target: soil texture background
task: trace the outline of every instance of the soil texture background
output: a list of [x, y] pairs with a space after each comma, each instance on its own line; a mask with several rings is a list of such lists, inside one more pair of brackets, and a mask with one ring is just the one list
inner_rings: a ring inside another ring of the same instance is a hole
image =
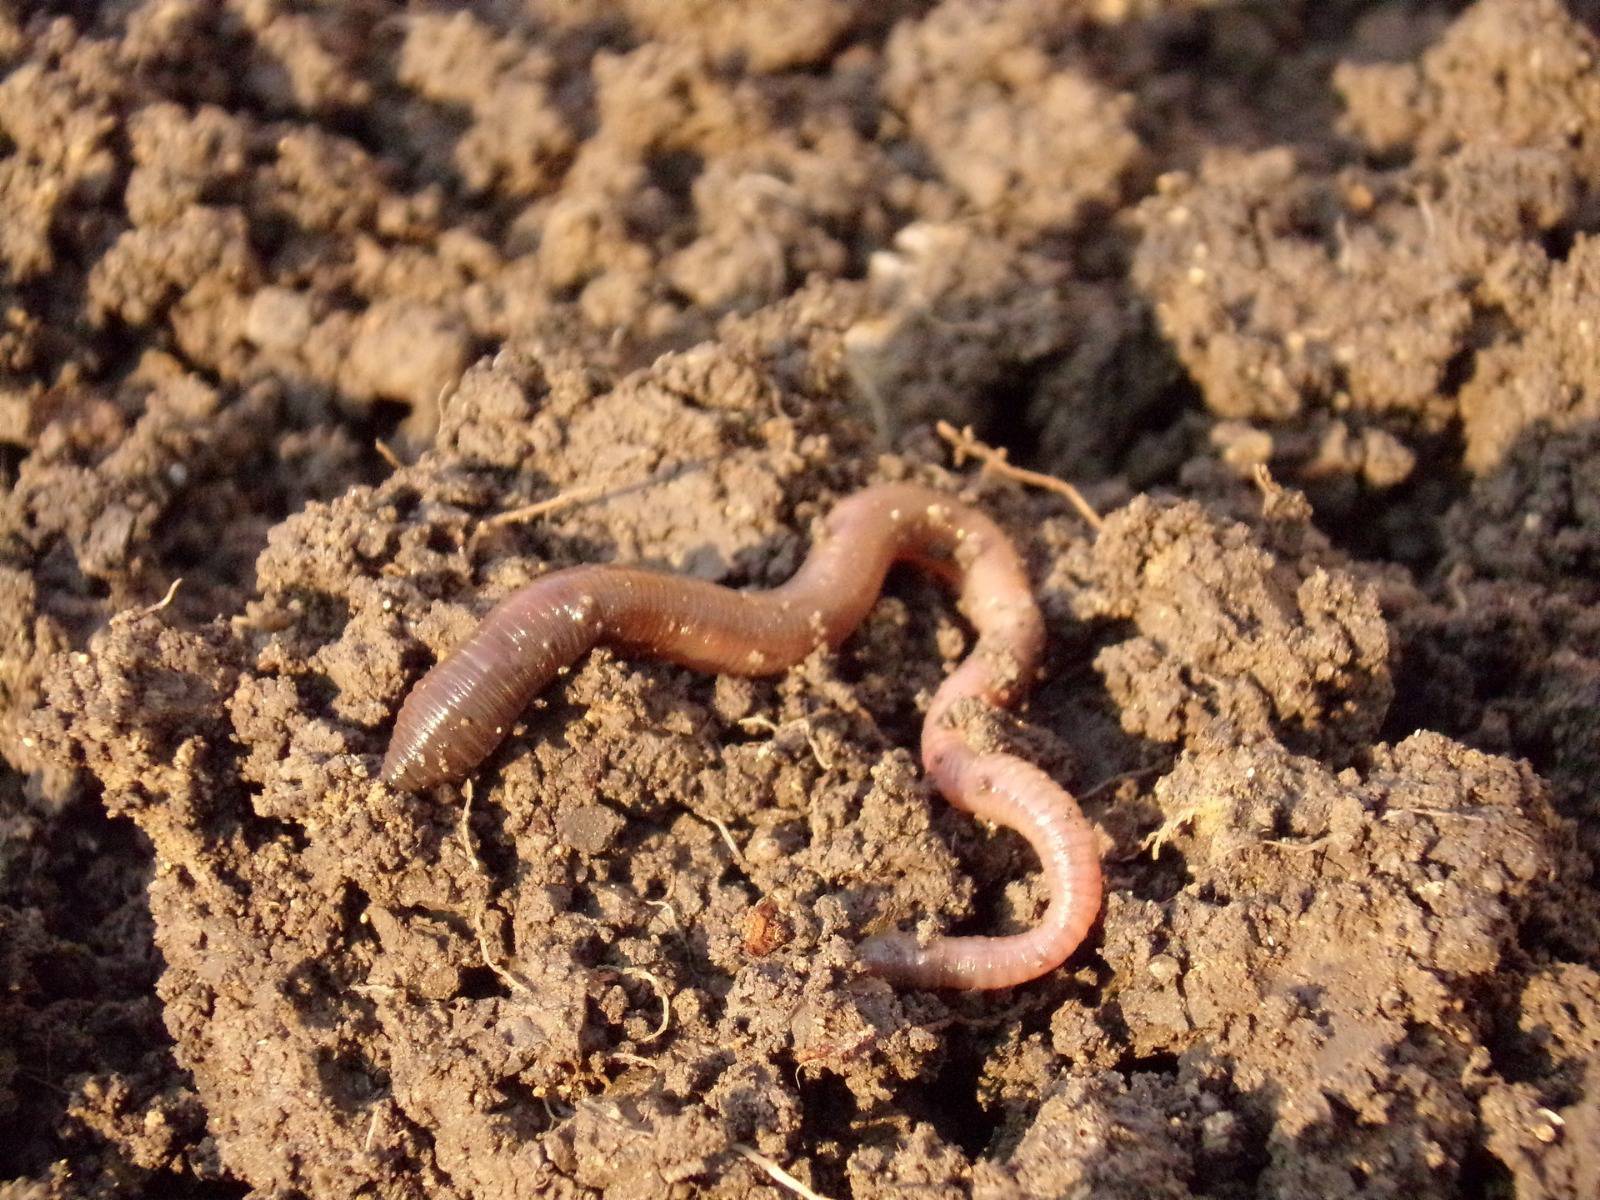
[[[817, 1194], [838, 1200], [1588, 1198], [1600, 1194], [1600, 16], [1600, 5], [1554, 0], [485, 0], [459, 5], [348, 0], [108, 0], [0, 6], [0, 1197], [635, 1198]], [[1014, 931], [1043, 903], [1021, 840], [951, 812], [923, 780], [914, 752], [923, 709], [971, 634], [932, 582], [898, 573], [856, 637], [775, 680], [718, 679], [597, 650], [539, 700], [473, 781], [404, 796], [375, 779], [401, 697], [495, 600], [554, 566], [639, 562], [743, 588], [786, 580], [831, 504], [863, 484], [915, 478], [982, 503], [1022, 546], [1050, 629], [1044, 680], [996, 730], [1083, 799], [1107, 865], [1103, 918], [1064, 970], [1011, 992], [962, 996], [893, 989], [856, 968], [852, 945], [885, 926]], [[1082, 488], [1103, 521], [953, 453], [934, 425], [947, 420]]]

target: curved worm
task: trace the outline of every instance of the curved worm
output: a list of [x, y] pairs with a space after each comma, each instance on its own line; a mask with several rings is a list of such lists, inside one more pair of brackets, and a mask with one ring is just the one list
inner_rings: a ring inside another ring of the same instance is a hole
[[1038, 977], [1060, 965], [1083, 940], [1100, 907], [1102, 882], [1092, 831], [1074, 799], [1036, 767], [1009, 754], [976, 752], [962, 736], [954, 710], [965, 701], [1008, 707], [1026, 691], [1041, 656], [1045, 631], [1019, 556], [1001, 529], [982, 513], [929, 488], [899, 484], [870, 487], [839, 504], [825, 520], [823, 535], [792, 579], [768, 592], [745, 592], [643, 569], [596, 565], [554, 571], [498, 603], [467, 641], [416, 684], [403, 703], [381, 771], [385, 782], [410, 791], [467, 774], [494, 749], [533, 696], [595, 644], [603, 643], [709, 672], [749, 675], [780, 674], [821, 646], [835, 647], [847, 638], [874, 605], [891, 564], [908, 561], [956, 589], [959, 608], [979, 634], [973, 653], [937, 688], [923, 728], [921, 750], [927, 774], [951, 804], [1023, 834], [1041, 861], [1050, 901], [1041, 922], [1023, 934], [935, 938], [924, 944], [904, 931], [874, 935], [859, 947], [860, 962], [871, 972], [911, 986], [974, 989], [1004, 988]]

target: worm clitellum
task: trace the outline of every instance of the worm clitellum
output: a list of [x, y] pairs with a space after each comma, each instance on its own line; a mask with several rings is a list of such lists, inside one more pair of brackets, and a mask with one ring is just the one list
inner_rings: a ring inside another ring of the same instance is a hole
[[410, 791], [467, 774], [493, 750], [534, 695], [599, 642], [705, 671], [753, 676], [781, 673], [822, 645], [837, 646], [852, 633], [876, 601], [889, 567], [897, 561], [917, 565], [957, 590], [959, 608], [978, 633], [975, 649], [935, 692], [922, 730], [922, 763], [941, 793], [955, 806], [1023, 834], [1040, 859], [1050, 899], [1042, 920], [1025, 934], [935, 938], [924, 944], [904, 931], [874, 935], [860, 946], [859, 959], [870, 972], [913, 986], [970, 989], [1002, 988], [1031, 980], [1059, 966], [1081, 942], [1100, 907], [1102, 882], [1092, 831], [1075, 800], [1040, 769], [1010, 754], [974, 751], [960, 731], [954, 710], [963, 700], [1008, 707], [1026, 691], [1043, 652], [1043, 623], [1018, 554], [1003, 532], [981, 512], [929, 488], [897, 484], [871, 487], [841, 502], [827, 517], [823, 535], [793, 578], [768, 592], [746, 592], [644, 569], [595, 565], [553, 571], [498, 603], [467, 641], [416, 684], [400, 711], [381, 771], [385, 782]]

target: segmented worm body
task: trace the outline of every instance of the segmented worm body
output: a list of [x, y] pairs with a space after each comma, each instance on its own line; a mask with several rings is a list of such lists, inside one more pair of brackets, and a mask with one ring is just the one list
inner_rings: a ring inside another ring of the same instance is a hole
[[1059, 966], [1083, 940], [1100, 907], [1102, 882], [1092, 831], [1074, 799], [1038, 768], [1010, 754], [976, 752], [964, 737], [953, 712], [964, 700], [1009, 707], [1027, 690], [1041, 657], [1045, 631], [1019, 556], [1003, 532], [981, 512], [932, 489], [896, 483], [869, 488], [840, 503], [826, 519], [823, 535], [791, 580], [769, 591], [745, 591], [642, 569], [597, 564], [555, 571], [501, 601], [466, 642], [418, 682], [402, 706], [381, 772], [386, 783], [411, 791], [467, 774], [493, 750], [534, 695], [593, 646], [602, 643], [709, 672], [749, 675], [780, 674], [821, 646], [836, 647], [850, 635], [875, 603], [891, 564], [904, 561], [926, 570], [956, 590], [960, 609], [979, 634], [974, 650], [936, 691], [923, 728], [921, 754], [929, 776], [951, 804], [1023, 834], [1040, 859], [1050, 900], [1039, 924], [1018, 935], [937, 937], [924, 944], [904, 931], [874, 935], [858, 949], [864, 967], [895, 982], [930, 988], [989, 989], [1024, 983]]

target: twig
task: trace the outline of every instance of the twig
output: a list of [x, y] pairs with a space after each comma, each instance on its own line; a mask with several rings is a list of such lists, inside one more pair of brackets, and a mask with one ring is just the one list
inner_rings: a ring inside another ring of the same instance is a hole
[[1016, 466], [1008, 462], [1006, 449], [991, 447], [977, 438], [970, 427], [959, 429], [943, 419], [936, 424], [936, 432], [953, 447], [955, 466], [961, 467], [970, 456], [997, 474], [1050, 492], [1066, 499], [1086, 522], [1097, 531], [1103, 528], [1104, 521], [1073, 484], [1055, 477]]
[[458, 379], [453, 382], [447, 382], [442, 384], [436, 396], [435, 405], [438, 425], [442, 425], [448, 411], [448, 399], [451, 395], [453, 389], [459, 386], [460, 380]]
[[734, 1152], [758, 1167], [780, 1186], [806, 1200], [827, 1200], [821, 1194], [815, 1191], [792, 1175], [775, 1162], [745, 1143], [734, 1143], [729, 1147]]

